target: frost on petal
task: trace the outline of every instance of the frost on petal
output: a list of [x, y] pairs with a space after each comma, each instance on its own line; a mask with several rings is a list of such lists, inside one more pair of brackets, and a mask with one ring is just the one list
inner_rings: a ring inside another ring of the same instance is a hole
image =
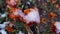
[[60, 22], [56, 22], [55, 25], [57, 29], [56, 32], [59, 33], [60, 31]]

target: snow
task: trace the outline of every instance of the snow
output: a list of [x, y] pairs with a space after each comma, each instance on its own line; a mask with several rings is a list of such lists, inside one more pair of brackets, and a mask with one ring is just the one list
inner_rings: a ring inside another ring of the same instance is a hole
[[5, 24], [0, 24], [0, 28], [5, 28]]
[[29, 1], [26, 3], [30, 5], [30, 2]]
[[25, 33], [22, 33], [20, 30], [18, 34], [23, 34]]
[[11, 22], [5, 22], [2, 24], [0, 24], [0, 28], [4, 29], [6, 25], [10, 23]]
[[1, 16], [2, 18], [6, 17], [6, 14], [2, 14]]
[[1, 14], [1, 18], [5, 18], [6, 17], [8, 13], [6, 12], [3, 14]]
[[3, 34], [7, 34], [7, 32], [6, 31], [2, 29], [3, 30], [0, 30], [1, 33]]
[[7, 34], [7, 32], [5, 30], [6, 25], [10, 23], [9, 21], [7, 22], [2, 23], [4, 24], [0, 24], [0, 28], [1, 28], [0, 32], [3, 34]]
[[0, 24], [0, 28], [5, 28], [5, 26], [6, 26], [8, 22], [4, 22], [4, 24]]
[[2, 23], [5, 25], [6, 25], [10, 23], [10, 21], [6, 22]]
[[30, 10], [32, 11], [23, 18], [25, 18], [27, 23], [34, 21], [39, 23], [40, 21], [40, 19], [38, 11], [37, 11], [33, 9]]
[[60, 31], [60, 22], [56, 22], [55, 25], [57, 29], [56, 32], [59, 33]]

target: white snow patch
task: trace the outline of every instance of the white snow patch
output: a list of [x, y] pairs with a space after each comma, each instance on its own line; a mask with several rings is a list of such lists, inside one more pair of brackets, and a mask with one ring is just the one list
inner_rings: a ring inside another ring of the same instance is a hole
[[0, 28], [5, 28], [6, 25], [4, 24], [0, 24]]
[[2, 23], [6, 25], [10, 23], [10, 21]]
[[6, 17], [6, 14], [2, 14], [1, 16], [2, 18]]
[[23, 31], [21, 31], [20, 30], [18, 34], [23, 34], [25, 34], [21, 32]]
[[10, 23], [11, 22], [5, 22], [2, 24], [0, 24], [0, 28], [1, 28], [0, 32], [3, 34], [7, 34], [7, 32], [5, 30], [6, 25]]
[[56, 33], [60, 33], [60, 22], [56, 22], [55, 24], [56, 28], [57, 28]]
[[7, 32], [5, 30], [1, 29], [0, 32], [3, 34], [7, 34]]
[[37, 11], [33, 9], [31, 9], [31, 12], [29, 14], [24, 17], [25, 18], [27, 23], [34, 21], [38, 23], [40, 22], [40, 19], [38, 11]]
[[5, 22], [2, 24], [0, 24], [0, 28], [4, 28], [3, 29], [7, 26], [6, 25], [10, 23], [11, 22]]

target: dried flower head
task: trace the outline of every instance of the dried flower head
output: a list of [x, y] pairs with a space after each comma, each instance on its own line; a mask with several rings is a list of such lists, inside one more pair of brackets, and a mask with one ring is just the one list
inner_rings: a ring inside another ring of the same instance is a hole
[[12, 32], [13, 30], [14, 29], [9, 26], [6, 26], [6, 30], [9, 32]]
[[44, 24], [46, 24], [46, 18], [41, 18], [41, 22]]
[[49, 13], [49, 18], [51, 18], [51, 19], [55, 17], [55, 14], [52, 12]]

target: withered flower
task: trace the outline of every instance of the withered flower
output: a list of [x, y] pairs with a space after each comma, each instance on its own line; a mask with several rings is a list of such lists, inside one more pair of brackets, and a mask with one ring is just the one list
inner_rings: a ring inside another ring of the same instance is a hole
[[55, 17], [55, 14], [52, 12], [49, 13], [49, 18], [52, 19]]
[[44, 24], [46, 24], [46, 18], [41, 18], [41, 22]]
[[6, 30], [9, 32], [12, 32], [13, 30], [14, 29], [9, 26], [6, 26]]

